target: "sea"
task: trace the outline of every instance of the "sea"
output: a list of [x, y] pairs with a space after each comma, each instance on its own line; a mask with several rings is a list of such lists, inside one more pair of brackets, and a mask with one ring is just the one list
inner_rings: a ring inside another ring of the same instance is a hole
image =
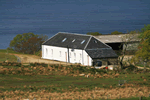
[[98, 32], [104, 34], [109, 34], [114, 31], [118, 31], [124, 33], [135, 30], [142, 30], [140, 29], [144, 27], [144, 25], [150, 24], [150, 0], [94, 0], [14, 0], [10, 1], [6, 0], [0, 0], [0, 49], [4, 49], [8, 48], [11, 41], [17, 34], [21, 34], [31, 32], [39, 35], [41, 34], [49, 36], [47, 37], [49, 38], [59, 32], [67, 32], [72, 33], [85, 34], [88, 32]]

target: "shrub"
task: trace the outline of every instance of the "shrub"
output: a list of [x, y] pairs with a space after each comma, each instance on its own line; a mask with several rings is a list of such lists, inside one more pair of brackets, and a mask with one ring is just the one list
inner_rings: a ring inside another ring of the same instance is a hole
[[16, 66], [21, 67], [21, 63], [17, 63]]
[[41, 56], [41, 50], [40, 50], [36, 52], [35, 51], [35, 55], [42, 57]]
[[138, 68], [133, 65], [129, 65], [131, 66], [128, 66], [128, 70], [132, 71]]
[[43, 63], [39, 64], [42, 65], [44, 67], [48, 67], [48, 64]]

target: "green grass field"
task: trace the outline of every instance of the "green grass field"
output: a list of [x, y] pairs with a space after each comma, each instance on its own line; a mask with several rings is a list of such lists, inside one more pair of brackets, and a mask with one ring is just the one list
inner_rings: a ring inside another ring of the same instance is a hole
[[[77, 87], [80, 91], [85, 90], [81, 88], [87, 88], [91, 90], [96, 87], [107, 88], [111, 85], [114, 87], [118, 87], [119, 80], [128, 80], [128, 83], [134, 84], [142, 86], [150, 86], [149, 81], [150, 83], [150, 80], [149, 80], [146, 82], [144, 82], [142, 78], [140, 78], [141, 76], [147, 78], [147, 80], [150, 76], [149, 74], [138, 74], [140, 75], [133, 74], [127, 75], [127, 79], [125, 76], [124, 78], [124, 74], [120, 75], [119, 78], [104, 78], [98, 79], [100, 78], [94, 79], [92, 76], [91, 78], [81, 77], [80, 76], [76, 77], [69, 76], [57, 75], [54, 71], [52, 75], [37, 75], [33, 76], [17, 75], [0, 75], [0, 86], [2, 86], [3, 84], [4, 89], [0, 89], [4, 91], [8, 90], [12, 90], [11, 86], [12, 87], [17, 86], [21, 86], [21, 87], [17, 89], [23, 89], [21, 88], [25, 85], [30, 86], [28, 85], [35, 86], [39, 86], [46, 85], [44, 86], [54, 85], [53, 87], [54, 93], [55, 91], [60, 92], [62, 92], [57, 90], [59, 87], [60, 91], [62, 89], [69, 89], [69, 87], [70, 85], [73, 89]], [[19, 79], [21, 80], [18, 80]]]

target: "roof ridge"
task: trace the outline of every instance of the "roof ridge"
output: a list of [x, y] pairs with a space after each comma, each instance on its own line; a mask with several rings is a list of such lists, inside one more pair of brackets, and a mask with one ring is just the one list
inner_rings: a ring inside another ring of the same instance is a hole
[[92, 37], [91, 35], [86, 45], [85, 46], [84, 50], [85, 50], [90, 41]]
[[91, 35], [81, 34], [77, 33], [65, 32], [57, 32], [59, 33], [70, 34], [76, 35], [89, 36], [93, 36]]
[[57, 32], [56, 34], [51, 37], [41, 44], [47, 43], [46, 42], [48, 41], [58, 34]]
[[111, 48], [95, 48], [93, 49], [84, 49], [87, 50], [96, 50], [107, 49], [113, 49]]

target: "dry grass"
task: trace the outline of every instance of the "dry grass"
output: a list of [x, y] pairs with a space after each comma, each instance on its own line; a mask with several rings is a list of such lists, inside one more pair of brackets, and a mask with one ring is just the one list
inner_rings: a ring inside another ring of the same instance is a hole
[[[75, 91], [70, 92], [68, 91], [61, 93], [53, 92], [55, 93], [44, 91], [46, 90], [43, 90], [35, 92], [25, 92], [20, 90], [12, 91], [6, 91], [0, 94], [0, 96], [3, 95], [9, 95], [10, 97], [11, 98], [7, 97], [6, 96], [5, 100], [15, 100], [16, 98], [20, 98], [20, 100], [22, 100], [26, 98], [28, 98], [32, 100], [33, 100], [35, 96], [36, 100], [42, 100], [50, 98], [53, 100], [68, 99], [79, 99], [80, 96], [80, 99], [84, 99], [85, 100], [91, 98], [89, 99], [93, 99], [93, 96], [95, 100], [96, 99], [102, 98], [107, 99], [108, 94], [109, 96], [109, 98], [112, 99], [116, 99], [120, 97], [121, 95], [121, 98], [127, 98], [132, 97], [143, 96], [148, 97], [150, 92], [150, 91], [147, 87], [143, 87], [131, 88], [132, 87], [119, 88], [107, 89], [95, 87], [95, 90], [79, 92], [80, 91], [73, 92]], [[28, 97], [23, 97], [23, 95], [26, 96]], [[26, 88], [26, 86], [23, 87]], [[78, 88], [75, 89], [78, 90]]]

